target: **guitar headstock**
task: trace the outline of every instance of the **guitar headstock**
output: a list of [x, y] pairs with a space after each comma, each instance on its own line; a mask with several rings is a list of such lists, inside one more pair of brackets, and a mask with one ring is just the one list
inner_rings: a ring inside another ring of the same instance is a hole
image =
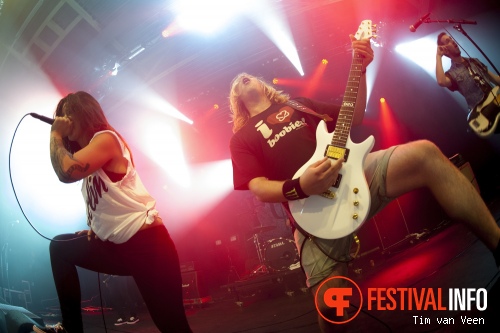
[[360, 25], [355, 35], [354, 35], [357, 40], [367, 39], [376, 38], [377, 36], [375, 35], [376, 31], [376, 24], [372, 24], [372, 20], [363, 20]]

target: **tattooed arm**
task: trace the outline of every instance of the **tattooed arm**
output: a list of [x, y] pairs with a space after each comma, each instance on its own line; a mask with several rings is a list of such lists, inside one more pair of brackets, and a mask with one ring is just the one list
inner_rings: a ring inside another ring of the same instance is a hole
[[79, 142], [81, 149], [73, 154], [64, 147], [63, 137], [69, 135], [73, 130], [68, 119], [61, 117], [56, 117], [55, 121], [52, 127], [50, 138], [50, 157], [53, 168], [60, 181], [64, 183], [70, 183], [75, 182], [93, 173], [97, 170], [101, 168], [118, 173], [126, 173], [127, 165], [126, 159], [122, 155], [121, 147], [115, 136], [109, 133], [103, 133], [96, 136], [91, 140]]
[[55, 172], [61, 182], [66, 183], [71, 183], [77, 181], [83, 177], [76, 176], [77, 172], [80, 175], [89, 169], [89, 163], [83, 163], [74, 158], [73, 154], [70, 153], [64, 146], [62, 138], [57, 132], [52, 132], [50, 140], [50, 156], [52, 165]]

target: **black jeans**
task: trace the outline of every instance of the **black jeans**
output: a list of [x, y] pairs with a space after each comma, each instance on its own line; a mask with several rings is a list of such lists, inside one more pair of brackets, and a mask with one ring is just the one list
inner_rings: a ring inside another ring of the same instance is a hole
[[177, 252], [165, 226], [157, 226], [140, 231], [124, 244], [118, 244], [93, 238], [89, 241], [86, 237], [79, 237], [74, 234], [66, 234], [57, 236], [50, 244], [50, 254], [53, 274], [61, 309], [63, 326], [70, 333], [78, 333], [83, 332], [83, 325], [81, 311], [81, 293], [79, 279], [76, 266], [90, 270], [115, 275], [126, 275], [133, 276], [144, 301], [155, 324], [161, 332], [191, 332], [184, 310], [182, 298], [182, 283]]
[[121, 318], [126, 322], [130, 317], [137, 317], [138, 315], [140, 296], [135, 282], [131, 276], [119, 276], [113, 275], [106, 284], [110, 293], [109, 297], [110, 303], [117, 312], [117, 316], [116, 319]]

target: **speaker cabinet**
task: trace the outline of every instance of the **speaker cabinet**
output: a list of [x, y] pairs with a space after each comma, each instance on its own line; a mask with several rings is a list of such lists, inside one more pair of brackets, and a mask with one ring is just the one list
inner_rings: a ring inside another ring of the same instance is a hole
[[200, 299], [208, 295], [207, 291], [204, 284], [199, 271], [191, 271], [187, 272], [182, 272], [182, 283], [183, 299], [185, 300], [196, 299]]

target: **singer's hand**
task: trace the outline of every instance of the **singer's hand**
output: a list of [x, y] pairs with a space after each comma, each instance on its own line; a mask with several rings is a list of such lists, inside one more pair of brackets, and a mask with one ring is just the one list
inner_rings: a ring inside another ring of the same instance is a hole
[[440, 45], [437, 48], [437, 56], [442, 57], [444, 55], [446, 55], [447, 51], [447, 50], [446, 46]]
[[374, 53], [372, 48], [371, 47], [370, 39], [366, 39], [358, 40], [353, 36], [355, 35], [350, 34], [349, 36], [351, 40], [352, 47], [355, 54], [360, 54], [363, 59], [362, 68], [363, 66], [363, 72], [369, 64], [373, 61], [374, 57]]
[[52, 125], [51, 130], [52, 131], [58, 132], [61, 136], [62, 137], [66, 137], [70, 134], [73, 129], [73, 123], [71, 119], [71, 118], [64, 116], [66, 117], [60, 117], [56, 116]]
[[89, 242], [92, 238], [92, 235], [94, 235], [94, 238], [97, 239], [98, 239], [98, 236], [94, 234], [92, 229], [88, 229], [90, 230], [82, 230], [75, 233], [78, 235], [78, 236], [87, 234], [87, 238]]

